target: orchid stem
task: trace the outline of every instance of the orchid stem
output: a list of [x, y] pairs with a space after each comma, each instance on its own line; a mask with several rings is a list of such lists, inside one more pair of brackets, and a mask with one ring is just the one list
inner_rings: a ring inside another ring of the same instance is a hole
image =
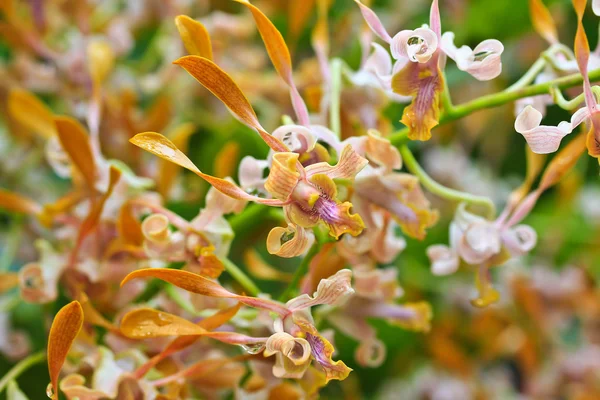
[[426, 173], [418, 163], [411, 151], [406, 145], [402, 145], [399, 149], [404, 163], [409, 171], [419, 178], [420, 183], [428, 190], [432, 193], [443, 198], [454, 201], [465, 202], [474, 205], [479, 205], [486, 208], [488, 218], [493, 219], [496, 213], [495, 206], [490, 198], [470, 194], [445, 187], [434, 180]]
[[302, 260], [299, 266], [293, 276], [292, 280], [283, 293], [279, 296], [278, 300], [282, 302], [290, 299], [292, 291], [296, 289], [299, 285], [301, 278], [307, 274], [309, 267], [310, 263], [314, 257], [319, 251], [321, 246], [319, 242], [316, 240]]
[[45, 360], [46, 358], [46, 350], [42, 350], [42, 351], [35, 353], [24, 359], [17, 364], [7, 373], [4, 376], [0, 381], [0, 393], [4, 390], [10, 381], [14, 380], [25, 371], [32, 366]]
[[[441, 125], [457, 120], [473, 113], [479, 110], [495, 107], [509, 103], [519, 99], [544, 94], [549, 94], [552, 86], [562, 90], [570, 88], [581, 84], [583, 81], [581, 74], [576, 73], [549, 81], [514, 90], [506, 90], [498, 93], [487, 95], [453, 107], [452, 112], [444, 115], [440, 121]], [[409, 130], [408, 128], [402, 128], [389, 136], [390, 142], [395, 146], [399, 147], [408, 141], [407, 137]], [[589, 78], [591, 82], [600, 80], [600, 69], [595, 69], [589, 73]]]
[[511, 91], [519, 89], [531, 84], [539, 73], [544, 69], [547, 63], [545, 59], [540, 57], [536, 61], [529, 69], [520, 79], [505, 90], [506, 91]]
[[442, 72], [443, 80], [443, 81], [442, 104], [444, 112], [445, 113], [452, 113], [453, 107], [453, 106], [445, 72]]
[[330, 129], [335, 133], [338, 138], [341, 138], [340, 102], [342, 79], [342, 67], [343, 65], [341, 59], [336, 58], [331, 61], [331, 97], [329, 115]]
[[253, 296], [258, 296], [261, 292], [257, 285], [253, 282], [251, 278], [246, 275], [237, 265], [232, 262], [227, 258], [222, 258], [220, 259], [224, 266], [226, 271], [233, 277], [235, 281], [241, 285], [247, 293]]

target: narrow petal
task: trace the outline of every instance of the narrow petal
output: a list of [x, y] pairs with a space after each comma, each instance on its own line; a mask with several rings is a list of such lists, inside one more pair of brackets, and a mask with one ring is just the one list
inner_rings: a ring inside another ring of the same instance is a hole
[[147, 308], [133, 310], [127, 313], [121, 320], [120, 327], [121, 331], [126, 337], [133, 338], [145, 338], [165, 336], [203, 335], [207, 331], [199, 326], [185, 319], [169, 313]]
[[297, 184], [301, 174], [297, 171], [297, 166], [299, 154], [297, 153], [285, 152], [283, 153], [277, 153], [273, 155], [271, 169], [269, 174], [265, 183], [265, 189], [275, 198], [285, 201], [287, 201]]
[[82, 326], [84, 314], [81, 306], [78, 301], [73, 301], [62, 308], [55, 316], [51, 327], [48, 339], [48, 366], [51, 383], [52, 400], [58, 399], [58, 377], [70, 349]]
[[121, 283], [122, 286], [129, 281], [136, 278], [140, 278], [151, 277], [163, 280], [190, 292], [212, 297], [235, 299], [249, 306], [269, 310], [281, 315], [286, 315], [290, 312], [281, 304], [271, 300], [238, 295], [230, 292], [217, 283], [205, 277], [187, 271], [162, 268], [149, 268], [134, 271], [125, 277]]
[[25, 197], [7, 190], [0, 188], [0, 208], [4, 209], [11, 212], [20, 213], [31, 215], [37, 215], [42, 211], [42, 207], [37, 203], [31, 199]]
[[319, 304], [339, 305], [345, 301], [354, 291], [351, 286], [351, 282], [352, 272], [347, 269], [343, 269], [327, 279], [322, 279], [319, 283], [317, 289], [312, 298], [307, 293], [288, 301], [286, 305], [291, 312], [309, 308]]
[[68, 117], [56, 117], [54, 121], [57, 133], [63, 148], [67, 153], [74, 164], [85, 180], [89, 188], [93, 190], [95, 186], [97, 175], [96, 167], [89, 137], [85, 130], [78, 121]]
[[427, 255], [431, 263], [431, 270], [433, 274], [438, 276], [449, 275], [457, 271], [459, 264], [459, 259], [457, 254], [450, 248], [444, 245], [434, 245], [427, 248]]
[[259, 122], [255, 112], [246, 97], [228, 74], [211, 61], [205, 58], [197, 56], [185, 56], [175, 61], [174, 63], [181, 66], [191, 75], [223, 102], [236, 117], [241, 121], [258, 132], [269, 147], [276, 151], [288, 151], [287, 147], [282, 143], [264, 130]]
[[383, 40], [388, 43], [391, 43], [392, 39], [381, 22], [377, 15], [368, 7], [360, 2], [360, 0], [355, 0], [356, 4], [359, 6], [364, 19], [374, 33]]
[[9, 94], [7, 102], [8, 110], [12, 118], [31, 131], [45, 138], [49, 138], [55, 135], [56, 131], [53, 114], [47, 106], [31, 93], [25, 90], [19, 89], [12, 89]]
[[544, 4], [542, 0], [529, 0], [530, 19], [537, 33], [545, 39], [548, 43], [553, 44], [558, 43], [558, 36], [555, 24], [551, 14]]
[[114, 68], [115, 56], [114, 52], [110, 44], [103, 40], [96, 40], [91, 40], [86, 49], [88, 64], [88, 69], [95, 85], [98, 87], [103, 83], [113, 69]]
[[117, 221], [117, 227], [120, 236], [125, 243], [139, 246], [142, 244], [144, 235], [143, 236], [141, 225], [137, 218], [133, 215], [133, 208], [131, 203], [126, 203], [120, 208], [119, 217]]
[[409, 63], [400, 71], [393, 76], [392, 81], [392, 86], [394, 93], [405, 96], [412, 96], [413, 100], [409, 106], [405, 107], [401, 122], [410, 129], [408, 136], [411, 140], [418, 140], [425, 141], [431, 139], [431, 129], [439, 124], [440, 112], [440, 97], [443, 85], [442, 77], [437, 66], [437, 57], [433, 57], [427, 64]]
[[580, 135], [575, 139], [573, 140], [566, 146], [550, 161], [543, 174], [539, 186], [540, 190], [546, 190], [560, 181], [575, 165], [577, 161], [584, 151], [586, 143], [585, 142], [586, 138], [585, 135]]
[[158, 133], [152, 132], [145, 132], [137, 135], [129, 141], [143, 149], [166, 160], [185, 168], [193, 172], [208, 182], [221, 192], [235, 199], [245, 200], [258, 202], [263, 204], [276, 205], [281, 205], [280, 200], [270, 200], [250, 195], [242, 189], [231, 182], [227, 180], [208, 175], [200, 171], [187, 156], [176, 147], [170, 140]]
[[309, 165], [306, 169], [307, 177], [317, 174], [324, 174], [333, 179], [354, 179], [357, 173], [361, 171], [368, 163], [369, 161], [355, 152], [351, 145], [346, 145], [339, 156], [338, 162], [334, 167], [325, 162]]
[[[158, 165], [158, 175], [156, 179], [156, 186], [159, 193], [165, 198], [169, 198], [169, 193], [172, 186], [175, 181], [177, 175], [180, 170], [176, 164], [163, 159], [160, 159]], [[196, 129], [195, 125], [188, 123], [180, 124], [170, 132], [168, 136], [172, 141], [175, 146], [185, 153], [187, 150], [189, 138], [195, 131]]]
[[314, 235], [309, 231], [299, 226], [292, 224], [288, 224], [287, 228], [277, 227], [273, 228], [269, 233], [266, 241], [267, 251], [271, 254], [277, 255], [281, 257], [288, 258], [295, 257], [301, 255], [308, 250], [314, 240]]
[[538, 110], [528, 105], [517, 117], [515, 121], [515, 129], [518, 133], [522, 134], [533, 152], [539, 154], [546, 154], [554, 152], [559, 148], [562, 138], [573, 131], [571, 123], [565, 121], [561, 122], [557, 127], [541, 125], [542, 115]]
[[430, 11], [430, 24], [429, 24], [432, 31], [436, 33], [438, 39], [441, 38], [441, 20], [439, 7], [438, 0], [433, 0], [432, 3]]
[[175, 18], [175, 23], [185, 47], [189, 54], [200, 56], [212, 61], [213, 57], [211, 41], [210, 36], [203, 24], [185, 15], [180, 15]]
[[305, 104], [299, 93], [293, 80], [291, 56], [284, 39], [281, 34], [273, 24], [257, 7], [253, 5], [247, 0], [234, 0], [248, 7], [253, 16], [270, 58], [274, 66], [278, 73], [290, 88], [291, 97], [293, 106], [299, 121], [303, 125], [307, 125], [310, 123], [307, 109]]

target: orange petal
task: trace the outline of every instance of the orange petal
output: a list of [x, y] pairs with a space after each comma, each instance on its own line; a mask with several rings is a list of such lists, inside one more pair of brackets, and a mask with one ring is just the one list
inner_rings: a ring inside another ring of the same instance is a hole
[[31, 93], [25, 90], [19, 89], [12, 89], [9, 94], [8, 99], [8, 110], [11, 116], [18, 122], [29, 130], [45, 138], [53, 136], [56, 132], [54, 121], [54, 117], [51, 111], [47, 106]]
[[199, 170], [189, 158], [174, 145], [170, 140], [158, 133], [154, 132], [146, 132], [138, 134], [131, 139], [130, 142], [143, 149], [166, 160], [185, 168], [193, 172], [208, 182], [221, 192], [235, 199], [254, 201], [264, 204], [275, 205], [281, 205], [280, 200], [268, 199], [263, 199], [259, 197], [250, 195], [232, 182], [206, 174]]
[[558, 182], [573, 168], [579, 158], [584, 152], [586, 148], [586, 135], [581, 134], [573, 140], [558, 153], [547, 166], [539, 185], [539, 190], [544, 191]]
[[247, 0], [234, 0], [249, 8], [253, 16], [270, 58], [274, 66], [278, 73], [290, 88], [293, 106], [301, 124], [306, 125], [310, 124], [307, 108], [298, 91], [293, 80], [291, 57], [287, 46], [281, 34], [273, 24], [257, 7], [253, 5]]
[[41, 212], [42, 208], [39, 204], [34, 201], [30, 199], [4, 189], [0, 188], [0, 207], [6, 210], [11, 212], [22, 213], [30, 215], [35, 215]]
[[279, 303], [271, 300], [238, 295], [230, 292], [217, 283], [207, 278], [187, 271], [162, 268], [149, 268], [134, 271], [127, 275], [121, 283], [121, 286], [133, 279], [145, 277], [153, 277], [163, 280], [190, 292], [212, 297], [225, 298], [229, 298], [237, 300], [252, 307], [266, 309], [277, 313], [283, 315], [289, 314], [289, 310]]
[[123, 335], [130, 338], [136, 338], [140, 339], [153, 337], [168, 336], [201, 335], [208, 331], [185, 319], [169, 313], [147, 308], [133, 310], [127, 313], [122, 319], [120, 325], [120, 329]]
[[73, 301], [65, 306], [56, 314], [51, 327], [48, 340], [48, 365], [53, 393], [52, 399], [58, 399], [58, 377], [70, 349], [82, 326], [84, 316], [82, 308], [79, 302]]
[[240, 89], [228, 74], [211, 61], [205, 58], [197, 56], [185, 56], [175, 61], [174, 63], [181, 66], [191, 75], [223, 102], [238, 119], [250, 127], [256, 130], [267, 144], [271, 148], [276, 151], [287, 151], [287, 147], [277, 139], [265, 131], [259, 122], [255, 112], [247, 99]]
[[254, 276], [260, 279], [285, 282], [291, 281], [293, 275], [281, 271], [266, 262], [255, 249], [251, 248], [244, 252], [244, 262], [249, 272]]
[[94, 81], [95, 85], [101, 85], [112, 70], [114, 66], [115, 58], [115, 54], [108, 42], [98, 40], [94, 40], [88, 44], [87, 49], [88, 68], [93, 81]]
[[529, 0], [529, 7], [531, 20], [534, 27], [538, 34], [551, 44], [554, 44], [558, 42], [558, 36], [555, 24], [551, 14], [544, 4], [542, 0]]
[[443, 79], [437, 66], [437, 57], [434, 56], [427, 64], [414, 63], [410, 62], [392, 78], [392, 88], [395, 93], [406, 96], [413, 96], [413, 100], [409, 106], [405, 107], [401, 122], [409, 128], [409, 132], [408, 137], [412, 140], [418, 140], [425, 141], [431, 139], [431, 129], [439, 124], [440, 112], [440, 97], [443, 86]]
[[93, 190], [96, 182], [96, 168], [88, 134], [82, 125], [77, 121], [69, 117], [55, 117], [54, 120], [59, 139], [63, 148], [67, 153], [85, 180], [90, 190]]
[[213, 57], [212, 48], [210, 36], [203, 24], [185, 15], [180, 15], [175, 18], [175, 23], [185, 47], [189, 54], [203, 57], [212, 61]]
[[119, 328], [106, 319], [91, 303], [88, 297], [85, 293], [81, 292], [78, 297], [78, 301], [80, 302], [83, 312], [84, 316], [84, 321], [90, 324], [97, 326], [102, 327], [111, 332], [119, 333]]
[[271, 170], [264, 185], [266, 190], [276, 198], [282, 200], [287, 200], [298, 183], [300, 175], [297, 169], [297, 165], [299, 154], [288, 152], [278, 153], [273, 155]]
[[16, 286], [19, 282], [19, 278], [17, 273], [7, 272], [0, 272], [0, 294], [1, 294], [11, 289]]
[[120, 236], [126, 244], [131, 244], [139, 247], [143, 242], [143, 236], [140, 223], [137, 218], [133, 215], [131, 203], [125, 203], [121, 208], [117, 225]]
[[[158, 165], [157, 190], [163, 197], [168, 198], [169, 191], [174, 182], [179, 169], [174, 163], [161, 159]], [[168, 135], [175, 146], [183, 152], [187, 151], [189, 137], [195, 132], [196, 126], [190, 123], [185, 123], [178, 126]]]
[[227, 142], [215, 156], [214, 167], [215, 175], [222, 178], [234, 176], [237, 168], [238, 164], [240, 150], [239, 143], [232, 141]]

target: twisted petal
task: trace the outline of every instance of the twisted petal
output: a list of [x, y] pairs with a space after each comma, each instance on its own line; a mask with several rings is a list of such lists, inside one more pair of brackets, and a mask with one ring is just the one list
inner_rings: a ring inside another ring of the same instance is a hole
[[490, 39], [482, 42], [472, 50], [467, 45], [457, 49], [454, 43], [454, 33], [450, 32], [446, 32], [442, 37], [442, 46], [445, 53], [456, 62], [459, 69], [467, 72], [480, 81], [490, 80], [496, 78], [502, 71], [501, 55], [504, 49], [502, 43], [497, 40]]
[[577, 111], [572, 117], [571, 122], [562, 121], [557, 127], [541, 125], [542, 115], [538, 110], [528, 105], [517, 117], [515, 124], [515, 130], [523, 135], [533, 152], [539, 154], [546, 154], [554, 152], [559, 148], [562, 138], [573, 131], [576, 126], [579, 125], [587, 114], [587, 109], [584, 108]]
[[413, 62], [424, 63], [428, 62], [436, 51], [438, 47], [438, 38], [435, 32], [428, 28], [418, 28], [415, 30], [405, 30], [401, 31], [394, 36], [390, 45], [392, 56], [396, 59], [407, 58]]
[[353, 149], [351, 145], [346, 145], [339, 156], [338, 162], [334, 167], [325, 162], [316, 163], [306, 167], [306, 171], [307, 177], [317, 174], [324, 174], [333, 179], [354, 179], [357, 173], [361, 171], [369, 162], [363, 157], [362, 157]]
[[288, 224], [287, 228], [279, 227], [275, 227], [269, 232], [266, 243], [268, 252], [272, 254], [287, 258], [298, 256], [302, 254], [311, 246], [314, 239], [312, 232], [294, 224]]
[[297, 167], [299, 153], [284, 152], [282, 153], [277, 153], [273, 155], [271, 170], [265, 183], [265, 189], [274, 197], [281, 200], [286, 201], [289, 197], [296, 186], [300, 177]]
[[273, 368], [273, 373], [275, 377], [282, 378], [292, 378], [297, 379], [302, 378], [311, 361], [311, 347], [307, 340], [300, 338], [296, 338], [289, 334], [284, 332], [278, 332], [269, 337], [266, 343], [264, 355], [266, 357], [276, 354], [276, 362]]
[[431, 270], [433, 274], [438, 276], [449, 275], [457, 271], [459, 264], [459, 259], [454, 250], [444, 245], [432, 245], [427, 248], [427, 256], [429, 257], [431, 264]]
[[313, 306], [322, 304], [335, 305], [339, 305], [345, 301], [354, 291], [351, 286], [351, 282], [352, 272], [347, 269], [343, 269], [327, 279], [322, 279], [319, 283], [317, 289], [312, 298], [307, 294], [303, 294], [295, 298], [288, 301], [286, 305], [291, 312], [309, 308]]
[[288, 147], [290, 151], [301, 154], [307, 152], [312, 151], [317, 141], [317, 136], [308, 127], [300, 125], [284, 125], [279, 127], [272, 132], [272, 135], [281, 141]]
[[[531, 21], [535, 29], [548, 43], [553, 44], [558, 43], [558, 36], [555, 24], [551, 14], [544, 4], [542, 0], [529, 0], [529, 6], [531, 18]], [[599, 0], [593, 0], [595, 4]]]

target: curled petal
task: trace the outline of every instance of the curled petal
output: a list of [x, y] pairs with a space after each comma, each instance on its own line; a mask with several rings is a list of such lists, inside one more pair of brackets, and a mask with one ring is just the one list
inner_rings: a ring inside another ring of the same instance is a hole
[[287, 228], [279, 227], [275, 227], [269, 232], [266, 243], [268, 252], [272, 254], [287, 258], [298, 256], [302, 254], [311, 246], [314, 239], [312, 232], [294, 224], [288, 224]]
[[467, 46], [463, 46], [457, 49], [454, 43], [454, 33], [450, 32], [446, 32], [442, 37], [442, 46], [447, 55], [455, 61], [459, 69], [467, 72], [480, 81], [490, 80], [496, 78], [501, 72], [502, 68], [501, 57], [504, 47], [500, 41], [491, 39], [483, 41], [473, 50]]
[[281, 205], [280, 200], [265, 199], [255, 196], [250, 195], [242, 189], [229, 181], [206, 174], [199, 170], [187, 156], [177, 148], [175, 144], [161, 134], [153, 132], [145, 132], [137, 135], [129, 141], [143, 149], [162, 158], [187, 169], [193, 172], [208, 182], [221, 192], [235, 199], [253, 201], [264, 204], [277, 205]]
[[512, 255], [517, 256], [526, 254], [534, 248], [537, 243], [537, 233], [533, 228], [527, 225], [518, 225], [502, 233], [502, 239], [503, 243], [508, 249]]
[[438, 47], [438, 37], [435, 32], [428, 28], [418, 28], [415, 30], [405, 30], [401, 31], [394, 36], [390, 45], [392, 56], [396, 59], [407, 58], [413, 62], [424, 63], [428, 62], [436, 51]]
[[327, 279], [322, 279], [319, 283], [317, 289], [312, 298], [307, 294], [303, 294], [295, 298], [288, 301], [286, 305], [291, 312], [306, 309], [316, 305], [324, 304], [333, 305], [339, 305], [345, 301], [354, 291], [351, 286], [351, 282], [352, 272], [347, 269], [343, 269]]
[[141, 227], [142, 233], [147, 240], [155, 242], [164, 243], [169, 241], [170, 234], [169, 225], [169, 219], [165, 215], [156, 213], [149, 216], [143, 221]]
[[500, 252], [501, 248], [501, 242], [499, 233], [496, 227], [492, 223], [485, 222], [481, 223], [471, 224], [464, 233], [458, 244], [458, 254], [468, 263], [473, 265], [482, 263]]
[[360, 9], [364, 19], [373, 32], [383, 40], [388, 43], [392, 43], [392, 38], [388, 33], [378, 17], [370, 8], [363, 4], [359, 0], [355, 0]]
[[272, 135], [282, 142], [293, 152], [301, 154], [307, 152], [309, 152], [313, 150], [317, 141], [317, 136], [307, 127], [300, 125], [284, 125], [279, 127], [272, 132]]
[[392, 76], [392, 88], [395, 93], [404, 96], [412, 96], [413, 100], [411, 104], [404, 109], [401, 122], [409, 128], [409, 132], [408, 137], [412, 140], [418, 140], [425, 141], [431, 139], [431, 129], [439, 124], [440, 112], [440, 96], [443, 86], [443, 79], [437, 65], [437, 55], [426, 64], [414, 63], [409, 63], [401, 70]]
[[310, 344], [304, 338], [296, 338], [289, 334], [284, 332], [278, 332], [269, 337], [266, 343], [264, 354], [266, 358], [276, 353], [277, 360], [273, 368], [273, 374], [279, 378], [293, 378], [300, 379], [310, 364], [311, 352]]
[[282, 153], [277, 153], [273, 155], [271, 170], [265, 183], [265, 189], [276, 198], [282, 200], [287, 200], [298, 183], [301, 174], [298, 172], [297, 165], [299, 153], [284, 152]]
[[346, 145], [339, 156], [338, 162], [334, 167], [325, 162], [322, 162], [306, 167], [306, 172], [308, 177], [317, 174], [324, 174], [333, 179], [353, 179], [369, 162], [363, 157], [362, 157], [353, 149], [351, 145]]
[[[515, 130], [523, 135], [533, 152], [539, 154], [546, 154], [554, 152], [559, 148], [562, 138], [573, 131], [574, 128], [573, 123], [562, 121], [557, 127], [551, 126], [540, 125], [542, 119], [542, 115], [538, 110], [528, 105], [517, 117], [515, 124]], [[582, 113], [580, 112], [578, 116], [574, 115], [572, 121], [576, 122]]]
[[259, 122], [255, 112], [245, 96], [228, 74], [211, 61], [205, 58], [197, 56], [185, 56], [175, 61], [174, 63], [181, 66], [191, 75], [223, 102], [238, 119], [250, 127], [256, 130], [269, 146], [276, 151], [288, 151], [287, 147], [277, 139], [265, 131]]
[[209, 60], [213, 60], [212, 48], [210, 36], [203, 24], [185, 15], [180, 15], [175, 18], [175, 23], [185, 47], [189, 54], [203, 57]]
[[355, 356], [356, 360], [361, 366], [366, 367], [375, 368], [381, 366], [386, 356], [386, 347], [384, 343], [380, 340], [376, 338], [372, 338], [368, 340], [361, 342], [355, 352]]
[[427, 256], [429, 257], [431, 264], [431, 270], [434, 275], [449, 275], [457, 271], [459, 264], [459, 259], [457, 254], [450, 248], [444, 245], [434, 245], [427, 248]]
[[136, 278], [148, 277], [152, 277], [163, 280], [190, 292], [212, 297], [234, 299], [249, 306], [269, 310], [281, 315], [289, 315], [289, 310], [280, 303], [271, 300], [238, 295], [230, 292], [217, 283], [200, 275], [182, 270], [169, 269], [163, 268], [149, 268], [134, 271], [127, 275], [120, 284], [122, 286], [129, 281]]
[[58, 377], [70, 349], [83, 324], [84, 314], [81, 306], [78, 301], [73, 301], [62, 308], [56, 315], [53, 320], [48, 339], [48, 366], [51, 383], [52, 393], [53, 391], [52, 399], [58, 399]]

